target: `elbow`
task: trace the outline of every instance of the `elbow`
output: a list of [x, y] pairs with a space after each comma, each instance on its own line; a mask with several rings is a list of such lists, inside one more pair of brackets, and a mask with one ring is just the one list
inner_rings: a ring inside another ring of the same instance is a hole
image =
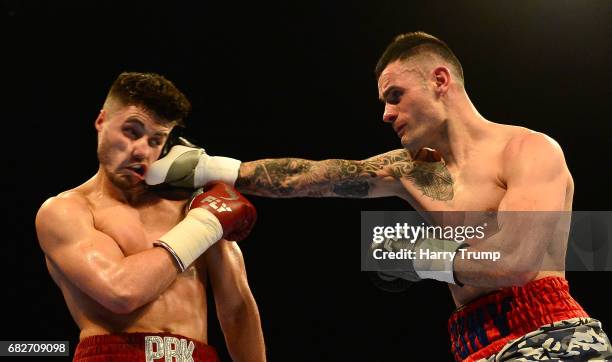
[[259, 316], [257, 311], [257, 307], [254, 301], [246, 300], [240, 300], [242, 301], [237, 301], [229, 305], [224, 306], [217, 311], [220, 324], [226, 327], [241, 325], [245, 320], [250, 320], [254, 318], [258, 320]]
[[533, 280], [537, 276], [538, 270], [537, 263], [531, 258], [524, 255], [519, 255], [515, 254], [509, 256], [504, 264], [500, 269], [502, 275], [508, 286], [522, 286]]
[[235, 303], [231, 306], [226, 306], [218, 311], [218, 317], [220, 324], [225, 325], [233, 325], [238, 324], [241, 319], [247, 314], [248, 308], [246, 301], [239, 303]]
[[536, 276], [538, 272], [532, 271], [514, 271], [506, 274], [506, 279], [508, 282], [509, 286], [523, 286], [533, 280]]
[[128, 314], [133, 312], [145, 304], [143, 294], [141, 289], [131, 283], [127, 283], [120, 278], [114, 278], [108, 282], [104, 293], [98, 301], [103, 306], [110, 311], [116, 314]]
[[110, 311], [116, 314], [129, 314], [133, 312], [141, 306], [131, 300], [125, 299], [118, 299], [111, 302], [107, 307]]
[[145, 283], [134, 271], [134, 267], [127, 267], [122, 263], [117, 263], [101, 271], [95, 276], [95, 283], [87, 285], [87, 294], [102, 306], [111, 312], [117, 314], [130, 314], [149, 302], [155, 299], [159, 296], [159, 288], [152, 283]]
[[138, 309], [141, 305], [138, 299], [135, 295], [124, 290], [120, 290], [115, 292], [109, 293], [110, 294], [105, 300], [102, 304], [107, 309], [116, 314], [129, 314], [133, 312]]

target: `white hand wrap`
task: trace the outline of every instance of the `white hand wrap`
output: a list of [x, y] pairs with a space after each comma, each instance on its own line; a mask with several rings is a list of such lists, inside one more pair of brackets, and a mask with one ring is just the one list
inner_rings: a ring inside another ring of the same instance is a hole
[[195, 208], [188, 212], [184, 219], [156, 241], [153, 245], [165, 248], [175, 258], [181, 272], [183, 271], [211, 246], [223, 237], [223, 230], [219, 221], [212, 213], [205, 209], [201, 208]]

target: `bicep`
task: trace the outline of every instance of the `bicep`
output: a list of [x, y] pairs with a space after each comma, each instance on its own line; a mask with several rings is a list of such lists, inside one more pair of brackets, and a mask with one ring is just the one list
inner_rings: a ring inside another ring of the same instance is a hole
[[59, 271], [71, 282], [84, 292], [95, 299], [103, 296], [99, 295], [111, 287], [114, 268], [125, 256], [114, 240], [107, 235], [95, 229], [90, 211], [74, 202], [55, 199], [49, 204], [43, 206], [36, 217], [36, 227], [40, 244], [46, 256]]

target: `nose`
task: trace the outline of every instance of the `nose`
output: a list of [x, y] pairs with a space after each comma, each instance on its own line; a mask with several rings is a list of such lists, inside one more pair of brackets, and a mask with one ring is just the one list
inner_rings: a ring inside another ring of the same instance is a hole
[[132, 155], [135, 160], [140, 161], [147, 159], [150, 154], [152, 150], [148, 143], [147, 137], [141, 137], [133, 143]]
[[385, 104], [385, 107], [383, 115], [383, 121], [387, 123], [391, 123], [395, 121], [397, 119], [398, 115], [395, 106], [389, 104]]

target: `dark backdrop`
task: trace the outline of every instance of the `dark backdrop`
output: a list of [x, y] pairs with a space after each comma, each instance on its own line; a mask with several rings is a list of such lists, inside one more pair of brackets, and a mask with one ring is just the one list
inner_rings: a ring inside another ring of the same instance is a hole
[[[576, 184], [575, 210], [609, 210], [610, 121], [609, 112], [612, 2], [606, 1], [348, 1], [252, 2], [248, 5], [227, 1], [167, 5], [111, 3], [104, 1], [64, 3], [2, 1], [1, 27], [4, 88], [2, 210], [5, 234], [1, 251], [6, 260], [3, 340], [71, 340], [73, 349], [79, 336], [59, 291], [48, 276], [32, 223], [37, 209], [46, 198], [82, 183], [97, 171], [94, 122], [111, 81], [123, 70], [160, 72], [175, 82], [193, 102], [193, 115], [188, 119], [193, 136], [211, 153], [249, 160], [267, 157], [339, 158], [360, 159], [401, 146], [390, 126], [383, 123], [373, 70], [376, 60], [393, 37], [401, 32], [424, 30], [448, 42], [463, 63], [468, 93], [479, 111], [489, 120], [525, 126], [552, 136], [562, 145]], [[259, 305], [270, 361], [450, 361], [445, 320], [454, 307], [446, 286], [427, 280], [398, 295], [378, 291], [361, 271], [358, 242], [360, 210], [404, 210], [410, 207], [398, 199], [356, 200], [324, 199], [278, 200], [252, 197], [261, 217], [251, 237], [242, 244], [250, 283]], [[610, 273], [567, 273], [575, 296], [593, 316], [612, 329], [612, 313], [606, 304]], [[210, 341], [228, 359], [217, 323], [211, 318]]]

